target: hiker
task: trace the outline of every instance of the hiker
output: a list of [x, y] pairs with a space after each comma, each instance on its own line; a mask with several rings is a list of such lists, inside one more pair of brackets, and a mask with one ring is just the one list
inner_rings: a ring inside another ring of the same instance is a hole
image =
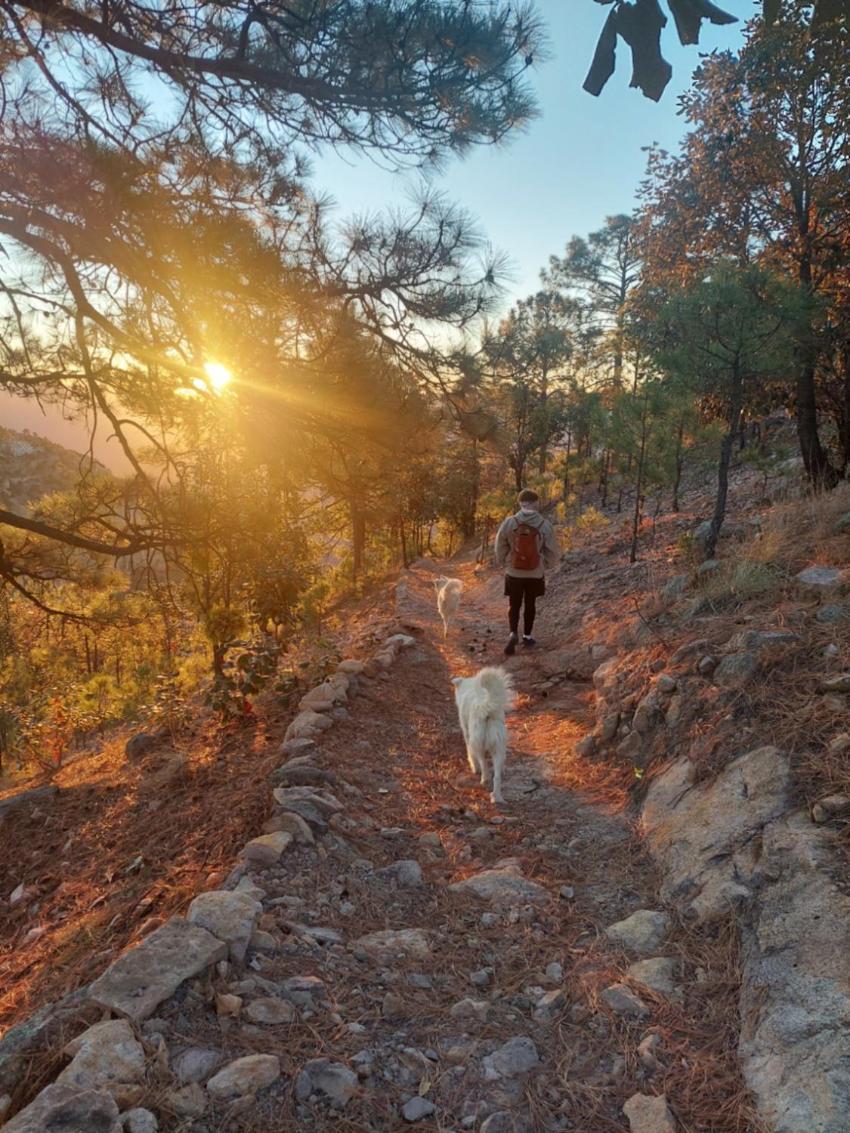
[[536, 611], [536, 600], [545, 594], [545, 570], [556, 565], [560, 556], [552, 524], [539, 513], [539, 497], [532, 489], [525, 489], [518, 495], [519, 511], [505, 519], [497, 533], [495, 547], [495, 559], [497, 564], [505, 568], [505, 594], [509, 599], [509, 625], [510, 633], [504, 652], [508, 655], [513, 655], [517, 646], [520, 611], [524, 606], [522, 644], [526, 649], [536, 644], [532, 634]]

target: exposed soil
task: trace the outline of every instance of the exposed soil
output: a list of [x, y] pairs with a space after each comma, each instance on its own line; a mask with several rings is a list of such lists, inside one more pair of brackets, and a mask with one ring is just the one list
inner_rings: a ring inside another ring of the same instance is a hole
[[[256, 953], [242, 982], [232, 972], [180, 993], [153, 1025], [172, 1052], [183, 1045], [217, 1049], [229, 1060], [250, 1053], [278, 1054], [285, 1076], [251, 1103], [212, 1109], [196, 1121], [169, 1116], [169, 1076], [143, 1098], [168, 1130], [283, 1130], [307, 1128], [359, 1131], [402, 1129], [400, 1107], [414, 1094], [426, 1096], [437, 1109], [417, 1126], [425, 1130], [474, 1128], [495, 1112], [505, 1113], [505, 1129], [599, 1133], [629, 1129], [621, 1107], [634, 1092], [665, 1093], [683, 1129], [695, 1133], [743, 1133], [757, 1128], [735, 1064], [737, 985], [734, 936], [718, 925], [710, 938], [676, 924], [658, 954], [675, 960], [681, 1002], [653, 992], [624, 976], [631, 959], [605, 939], [603, 928], [641, 908], [658, 909], [655, 878], [623, 811], [624, 793], [600, 768], [577, 760], [571, 748], [586, 724], [590, 694], [584, 674], [551, 674], [553, 653], [544, 643], [554, 627], [541, 615], [541, 646], [507, 661], [522, 697], [511, 721], [512, 747], [506, 774], [506, 807], [496, 808], [466, 767], [448, 679], [502, 659], [500, 580], [476, 583], [471, 566], [455, 570], [468, 584], [459, 622], [443, 643], [433, 608], [432, 572], [424, 565], [409, 573], [400, 620], [417, 628], [418, 644], [351, 705], [351, 719], [322, 736], [316, 762], [338, 778], [334, 788], [346, 815], [316, 846], [290, 849], [277, 868], [250, 873], [265, 894], [264, 926], [278, 940], [274, 951]], [[236, 990], [247, 1002], [293, 976], [318, 976], [327, 988], [328, 1002], [285, 1026], [259, 1026], [216, 1015], [216, 994]], [[491, 908], [474, 897], [452, 893], [447, 885], [510, 856], [551, 894], [547, 904]], [[371, 1069], [342, 1114], [296, 1100], [292, 1082], [307, 1059], [322, 1057], [362, 1067], [364, 1050]], [[370, 964], [350, 944], [363, 934], [389, 928], [422, 928], [433, 934], [430, 958]], [[541, 1062], [526, 1078], [489, 1082], [481, 1060], [496, 1047], [516, 1035], [532, 1038]], [[643, 998], [647, 1014], [638, 1020], [618, 1016], [599, 998], [604, 989], [623, 979]], [[405, 858], [421, 862], [425, 885], [400, 888], [374, 871]], [[456, 1004], [468, 997], [485, 1003], [480, 1018], [458, 1017]], [[297, 924], [336, 931], [340, 942], [319, 943]], [[652, 1064], [637, 1055], [642, 1038], [658, 1035]], [[564, 993], [548, 1015], [535, 1006], [548, 990]], [[474, 985], [470, 976], [489, 968], [487, 985]], [[439, 835], [439, 851], [420, 841], [427, 833]]]
[[[680, 999], [652, 992], [624, 975], [633, 959], [610, 945], [604, 927], [642, 908], [659, 909], [655, 876], [629, 821], [642, 784], [629, 762], [580, 758], [574, 745], [594, 724], [591, 675], [627, 622], [644, 626], [643, 644], [631, 652], [636, 688], [686, 635], [727, 638], [736, 622], [800, 620], [799, 603], [779, 607], [770, 593], [741, 610], [710, 609], [702, 622], [666, 627], [646, 603], [682, 561], [676, 539], [706, 508], [706, 498], [693, 496], [690, 513], [666, 518], [644, 533], [641, 563], [624, 565], [625, 533], [611, 527], [587, 535], [550, 580], [535, 630], [540, 646], [504, 659], [505, 604], [500, 578], [469, 563], [440, 565], [466, 584], [459, 620], [444, 641], [432, 594], [437, 565], [420, 564], [405, 574], [396, 625], [386, 622], [386, 591], [347, 616], [345, 638], [366, 648], [400, 625], [418, 638], [384, 680], [366, 681], [346, 720], [321, 736], [316, 762], [333, 773], [346, 816], [315, 848], [294, 847], [277, 869], [253, 874], [266, 895], [264, 926], [279, 942], [274, 952], [255, 952], [246, 975], [257, 982], [245, 1002], [290, 975], [318, 975], [327, 987], [328, 1003], [284, 1026], [262, 1027], [217, 1015], [214, 997], [239, 979], [233, 971], [184, 990], [162, 1010], [162, 1033], [171, 1053], [187, 1045], [211, 1047], [228, 1060], [253, 1051], [279, 1055], [285, 1075], [251, 1105], [212, 1108], [194, 1123], [169, 1109], [170, 1074], [154, 1074], [144, 1098], [166, 1130], [283, 1130], [330, 1125], [341, 1131], [401, 1129], [400, 1106], [419, 1091], [438, 1107], [420, 1129], [478, 1128], [490, 1113], [505, 1111], [517, 1130], [625, 1131], [624, 1103], [633, 1093], [664, 1094], [685, 1133], [754, 1133], [759, 1128], [737, 1067], [738, 983], [735, 933], [727, 923], [699, 933], [678, 922], [658, 953], [674, 960]], [[292, 710], [265, 696], [251, 724], [228, 732], [201, 718], [194, 732], [132, 764], [123, 757], [123, 736], [57, 774], [58, 797], [8, 816], [2, 827], [0, 892], [5, 900], [22, 880], [28, 893], [13, 909], [0, 904], [0, 1030], [97, 976], [126, 946], [225, 878], [242, 843], [259, 832], [270, 810], [269, 775]], [[519, 697], [512, 715], [505, 808], [495, 808], [466, 765], [449, 678], [502, 662], [514, 675]], [[305, 1060], [323, 1056], [348, 1065], [363, 1051], [372, 1052], [372, 1070], [341, 1116], [295, 1100], [292, 1081]], [[509, 857], [549, 891], [548, 905], [490, 909], [476, 899], [451, 893], [449, 884]], [[357, 958], [350, 941], [372, 930], [422, 927], [434, 934], [428, 962], [376, 966]], [[516, 1035], [533, 1039], [540, 1066], [509, 1087], [487, 1080], [481, 1060], [499, 1044]], [[606, 1007], [600, 993], [622, 979], [640, 996], [649, 1014], [631, 1021]], [[374, 871], [406, 858], [421, 863], [425, 885], [400, 889]], [[706, 774], [717, 764], [719, 739], [740, 724], [730, 718], [724, 734], [707, 719]], [[465, 997], [488, 1002], [480, 1018], [453, 1017], [450, 1009]], [[333, 928], [343, 941], [322, 945], [293, 925]], [[814, 665], [830, 631], [817, 629], [805, 648]], [[546, 1017], [536, 1008], [542, 994], [564, 993]], [[657, 1035], [650, 1059], [637, 1052], [642, 1040]], [[764, 687], [782, 687], [782, 670], [774, 670]], [[492, 969], [484, 986], [469, 980], [480, 969]], [[439, 850], [421, 841], [422, 834], [439, 835]], [[771, 705], [759, 703], [759, 720], [770, 721]], [[833, 790], [845, 773], [843, 765], [831, 771]], [[812, 559], [801, 546], [800, 566]]]

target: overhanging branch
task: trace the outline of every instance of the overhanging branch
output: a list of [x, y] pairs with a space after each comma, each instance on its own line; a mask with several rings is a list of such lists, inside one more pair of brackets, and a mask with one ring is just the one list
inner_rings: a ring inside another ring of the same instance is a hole
[[158, 545], [154, 540], [130, 539], [123, 543], [114, 543], [110, 544], [55, 527], [49, 524], [0, 509], [0, 524], [22, 530], [87, 551], [116, 558], [125, 557]]

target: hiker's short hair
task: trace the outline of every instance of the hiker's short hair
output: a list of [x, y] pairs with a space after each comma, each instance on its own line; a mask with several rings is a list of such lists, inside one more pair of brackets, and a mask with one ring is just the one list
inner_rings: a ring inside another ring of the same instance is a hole
[[518, 500], [519, 504], [528, 503], [535, 503], [539, 502], [539, 496], [533, 489], [525, 489], [519, 493]]

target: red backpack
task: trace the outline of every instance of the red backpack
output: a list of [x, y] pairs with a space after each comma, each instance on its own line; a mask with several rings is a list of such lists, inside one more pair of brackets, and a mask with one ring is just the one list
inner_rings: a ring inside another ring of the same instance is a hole
[[511, 564], [514, 570], [530, 571], [538, 569], [540, 562], [539, 531], [534, 526], [519, 522], [515, 532], [513, 544]]

